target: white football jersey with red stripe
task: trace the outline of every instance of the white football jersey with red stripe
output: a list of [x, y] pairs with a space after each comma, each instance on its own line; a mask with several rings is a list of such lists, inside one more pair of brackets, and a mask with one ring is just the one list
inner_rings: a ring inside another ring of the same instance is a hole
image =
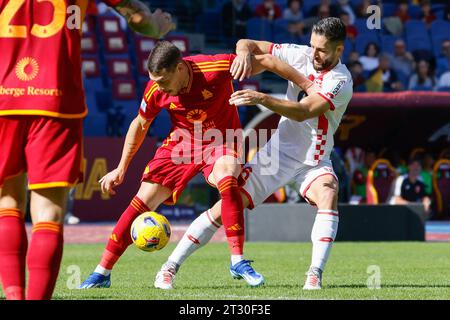
[[[333, 136], [337, 129], [353, 93], [353, 84], [351, 75], [345, 65], [340, 62], [331, 70], [318, 73], [313, 66], [312, 48], [306, 46], [291, 44], [274, 44], [271, 49], [271, 54], [292, 66], [301, 73], [313, 80], [320, 89], [318, 93], [329, 103], [330, 109], [320, 116], [300, 122], [283, 117], [279, 121], [278, 129], [272, 138], [272, 148], [277, 148], [274, 142], [279, 141], [279, 150], [295, 160], [307, 165], [315, 166], [322, 160], [328, 160], [334, 144]], [[300, 101], [306, 93], [293, 83], [289, 81], [286, 95], [286, 99], [293, 101]]]

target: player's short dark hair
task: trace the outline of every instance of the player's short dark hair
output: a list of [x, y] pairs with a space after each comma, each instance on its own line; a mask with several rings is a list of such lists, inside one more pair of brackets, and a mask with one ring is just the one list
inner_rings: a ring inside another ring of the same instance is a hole
[[346, 27], [340, 18], [332, 17], [321, 19], [321, 20], [314, 24], [313, 29], [312, 27], [312, 32], [320, 35], [324, 35], [329, 41], [334, 42], [344, 42], [346, 38]]
[[173, 71], [178, 64], [182, 60], [182, 55], [179, 49], [175, 45], [168, 41], [159, 41], [151, 51], [148, 60], [147, 64], [148, 70], [152, 73], [160, 73], [164, 68], [168, 71]]

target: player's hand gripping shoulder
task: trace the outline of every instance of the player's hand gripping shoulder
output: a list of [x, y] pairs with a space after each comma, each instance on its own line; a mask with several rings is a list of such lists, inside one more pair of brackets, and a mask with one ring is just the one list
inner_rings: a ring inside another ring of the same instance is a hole
[[170, 14], [159, 9], [157, 9], [152, 13], [148, 7], [139, 0], [124, 0], [119, 4], [115, 8], [120, 14], [126, 18], [131, 29], [136, 32], [149, 37], [160, 39], [168, 33], [176, 28], [175, 24], [173, 22]]

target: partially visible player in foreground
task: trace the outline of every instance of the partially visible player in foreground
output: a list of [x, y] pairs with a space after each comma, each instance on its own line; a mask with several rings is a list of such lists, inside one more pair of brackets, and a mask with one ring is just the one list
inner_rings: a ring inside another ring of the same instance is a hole
[[[277, 99], [262, 93], [249, 90], [235, 92], [229, 102], [238, 105], [263, 105], [282, 116], [277, 130], [269, 141], [243, 169], [242, 177], [246, 180], [241, 193], [244, 206], [251, 209], [258, 205], [274, 192], [291, 181], [295, 181], [300, 187], [299, 192], [309, 203], [318, 207], [317, 214], [311, 235], [313, 245], [311, 266], [308, 271], [304, 289], [320, 289], [322, 276], [337, 231], [339, 218], [337, 209], [338, 191], [338, 182], [329, 158], [333, 145], [333, 136], [352, 96], [352, 78], [345, 65], [340, 62], [346, 35], [346, 27], [339, 18], [327, 18], [318, 22], [313, 28], [310, 43], [311, 47], [292, 44], [274, 44], [267, 42], [247, 40], [240, 40], [237, 45], [237, 56], [231, 68], [232, 76], [242, 79], [251, 74], [249, 61], [252, 54], [272, 54], [290, 65], [313, 81], [314, 85], [303, 90], [290, 82], [287, 89], [286, 100]], [[208, 213], [214, 220], [213, 225], [201, 215], [190, 226], [171, 255], [156, 276], [155, 287], [167, 289], [172, 289], [176, 273], [183, 262], [196, 250], [207, 243], [220, 226], [220, 205], [216, 204]], [[269, 163], [278, 165], [278, 172], [270, 173], [263, 167]]]
[[[241, 172], [242, 164], [239, 158], [240, 143], [233, 140], [235, 136], [239, 137], [242, 133], [236, 106], [228, 102], [233, 90], [230, 68], [235, 58], [235, 54], [200, 55], [183, 58], [178, 48], [169, 42], [161, 41], [153, 48], [148, 60], [148, 67], [150, 80], [145, 91], [138, 116], [133, 120], [129, 128], [118, 167], [106, 175], [100, 180], [103, 191], [115, 194], [114, 188], [122, 183], [131, 160], [141, 145], [153, 120], [162, 109], [168, 109], [173, 126], [171, 132], [147, 166], [142, 177], [140, 189], [118, 221], [96, 269], [81, 286], [80, 288], [109, 287], [111, 283], [110, 276], [113, 266], [131, 243], [130, 228], [134, 219], [143, 212], [156, 210], [161, 203], [174, 204], [187, 184], [197, 173], [202, 172], [207, 182], [218, 189], [222, 200], [220, 206], [223, 213], [222, 217], [231, 253], [231, 261], [230, 270], [235, 278], [244, 278], [252, 287], [263, 284], [265, 279], [251, 267], [250, 262], [243, 257], [244, 235], [243, 205], [237, 179]], [[296, 79], [299, 75], [296, 70], [286, 64], [274, 64], [271, 56], [260, 56], [253, 59], [253, 72], [260, 72], [266, 69], [276, 72], [287, 79]], [[204, 213], [203, 218], [214, 223], [210, 216]]]
[[[63, 249], [63, 224], [66, 200], [70, 187], [76, 184], [80, 174], [82, 155], [82, 119], [87, 113], [82, 85], [80, 48], [81, 38], [81, 28], [69, 28], [68, 6], [78, 5], [81, 15], [74, 20], [82, 21], [88, 0], [30, 1], [16, 1], [0, 0], [0, 19], [2, 23], [0, 30], [0, 47], [2, 51], [0, 62], [0, 254], [0, 276], [6, 299], [25, 299], [25, 262], [27, 262], [29, 277], [26, 299], [50, 299], [58, 276]], [[131, 28], [145, 35], [159, 38], [174, 28], [170, 15], [159, 10], [153, 13], [138, 0], [105, 0], [127, 19]], [[28, 177], [28, 187], [31, 191], [30, 205], [33, 225], [31, 242], [27, 252], [28, 242], [24, 224], [26, 201], [26, 173]]]

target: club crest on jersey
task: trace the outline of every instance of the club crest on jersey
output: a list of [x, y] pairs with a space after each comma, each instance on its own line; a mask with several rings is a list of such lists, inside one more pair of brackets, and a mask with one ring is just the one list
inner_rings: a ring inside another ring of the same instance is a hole
[[205, 100], [210, 99], [212, 96], [213, 98], [213, 93], [205, 89], [201, 92], [203, 96], [204, 101]]
[[197, 122], [203, 122], [207, 117], [207, 113], [204, 111], [200, 109], [195, 109], [190, 111], [189, 111], [186, 117], [187, 120], [192, 123]]

